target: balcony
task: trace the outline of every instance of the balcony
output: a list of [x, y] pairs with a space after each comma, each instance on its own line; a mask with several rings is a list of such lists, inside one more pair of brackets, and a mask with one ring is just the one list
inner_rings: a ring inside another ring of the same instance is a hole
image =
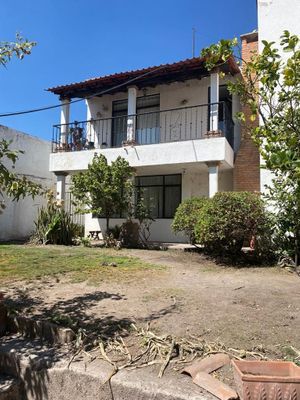
[[232, 149], [234, 145], [234, 124], [232, 118], [231, 111], [227, 102], [220, 102], [158, 111], [100, 119], [94, 119], [61, 125], [54, 125], [53, 129], [52, 146], [52, 152], [70, 152], [91, 150], [96, 149], [119, 148], [128, 145], [140, 146], [145, 145], [187, 141], [203, 139], [214, 137], [225, 137]]

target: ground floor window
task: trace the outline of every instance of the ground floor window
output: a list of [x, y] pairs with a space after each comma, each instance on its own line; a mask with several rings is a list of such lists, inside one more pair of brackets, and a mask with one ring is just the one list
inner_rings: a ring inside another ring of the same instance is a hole
[[181, 177], [180, 173], [175, 175], [165, 175], [143, 176], [136, 177], [136, 195], [137, 201], [142, 201], [150, 212], [153, 218], [173, 218], [176, 210], [181, 201]]

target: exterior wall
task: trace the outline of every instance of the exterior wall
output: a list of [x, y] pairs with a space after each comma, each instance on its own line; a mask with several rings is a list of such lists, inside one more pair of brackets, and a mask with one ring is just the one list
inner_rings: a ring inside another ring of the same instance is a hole
[[[112, 105], [113, 101], [126, 100], [128, 94], [123, 92], [112, 95], [106, 95], [87, 100], [87, 120], [103, 120], [99, 126], [96, 121], [87, 125], [87, 139], [95, 142], [96, 150], [89, 150], [74, 152], [60, 152], [50, 155], [50, 170], [72, 173], [86, 169], [95, 152], [104, 154], [110, 163], [119, 155], [125, 158], [136, 170], [138, 175], [148, 175], [182, 173], [182, 200], [195, 196], [209, 196], [209, 180], [207, 162], [220, 162], [219, 181], [219, 191], [233, 190], [233, 175], [232, 170], [234, 158], [234, 151], [224, 137], [218, 137], [205, 139], [199, 134], [208, 131], [207, 123], [209, 118], [207, 106], [197, 108], [197, 113], [193, 114], [193, 123], [202, 129], [198, 131], [192, 131], [188, 140], [178, 141], [181, 132], [180, 124], [184, 122], [189, 125], [191, 121], [191, 115], [184, 116], [183, 111], [173, 110], [168, 124], [172, 127], [170, 135], [163, 124], [163, 113], [160, 120], [160, 144], [141, 145], [111, 148], [111, 127]], [[160, 110], [169, 110], [184, 107], [192, 107], [198, 105], [207, 105], [210, 82], [210, 77], [200, 79], [196, 79], [165, 85], [161, 85], [137, 91], [137, 96], [160, 94]], [[183, 242], [187, 239], [181, 235], [175, 235], [171, 229], [172, 219], [158, 219], [151, 225], [151, 235], [150, 240], [165, 242]], [[85, 218], [85, 233], [87, 236], [90, 230], [106, 231], [106, 220], [94, 218], [89, 213]], [[234, 127], [235, 145], [237, 151], [240, 141], [240, 127], [238, 123]], [[122, 219], [110, 219], [110, 226], [120, 225], [125, 221]], [[239, 110], [238, 99], [234, 99], [233, 114]], [[230, 77], [220, 80], [220, 85], [224, 85]]]
[[[299, 0], [286, 0], [282, 1], [278, 0], [257, 0], [258, 8], [259, 48], [260, 52], [263, 47], [261, 40], [273, 41], [279, 44], [280, 38], [284, 30], [289, 30], [293, 34], [300, 35], [300, 26], [299, 22], [300, 14], [300, 4]], [[286, 56], [283, 52], [282, 57]]]
[[[247, 107], [242, 107], [242, 111], [245, 113], [247, 122], [246, 125], [243, 125], [241, 131], [241, 141], [239, 150], [236, 156], [233, 177], [233, 187], [235, 191], [260, 191], [260, 158], [258, 149], [252, 140], [249, 135], [250, 128], [258, 125], [258, 119], [250, 125], [248, 116], [251, 114]], [[257, 52], [258, 50], [257, 34], [251, 34], [242, 36], [242, 59], [249, 62], [253, 52]]]
[[[24, 150], [25, 154], [19, 154], [19, 158], [16, 162], [14, 172], [18, 173], [46, 187], [54, 187], [54, 174], [49, 171], [49, 157], [51, 149], [51, 143], [4, 126], [0, 125], [0, 139], [5, 139], [12, 142], [11, 149]], [[3, 198], [6, 206], [4, 212], [0, 216], [0, 241], [17, 240], [22, 240], [29, 237], [33, 230], [38, 208], [45, 204], [45, 199], [37, 196], [34, 200], [27, 196], [26, 198], [17, 202], [7, 198]], [[8, 161], [7, 166], [12, 166]]]
[[[188, 171], [182, 174], [182, 200], [192, 197], [201, 196], [208, 197], [208, 173], [205, 168], [199, 169], [198, 173], [194, 168], [192, 171]], [[181, 234], [175, 235], [172, 230], [171, 226], [173, 219], [156, 219], [151, 226], [151, 233], [150, 240], [162, 242], [187, 242], [187, 238]], [[105, 233], [106, 227], [106, 223], [105, 219], [92, 218], [91, 213], [85, 216], [85, 235], [87, 236], [90, 230], [99, 230]], [[221, 170], [219, 176], [219, 191], [228, 191], [232, 190], [232, 170]], [[114, 219], [116, 218], [110, 220], [110, 227], [114, 227], [116, 225], [120, 225], [126, 220], [122, 219]], [[157, 174], [171, 173], [170, 171], [166, 172], [162, 166], [160, 171], [156, 171], [152, 173], [149, 170], [148, 175]]]
[[[258, 0], [258, 19], [259, 41], [259, 51], [261, 52], [263, 48], [262, 39], [270, 42], [274, 42], [278, 45], [280, 42], [280, 37], [284, 30], [288, 30], [293, 34], [300, 36], [300, 0], [286, 0], [282, 1], [278, 0]], [[272, 177], [272, 173], [265, 169], [261, 169], [261, 192], [265, 191], [265, 186], [271, 184]], [[284, 52], [280, 55], [284, 58], [290, 56]]]
[[147, 145], [135, 146], [134, 147], [128, 146], [120, 148], [113, 148], [61, 153], [54, 153], [50, 155], [50, 171], [56, 172], [61, 171], [70, 172], [83, 170], [87, 169], [88, 165], [92, 160], [95, 153], [102, 153], [107, 159], [109, 163], [121, 156], [127, 160], [132, 167], [141, 167], [179, 164], [198, 163], [204, 163], [212, 161], [221, 162], [225, 167], [230, 168], [233, 166], [233, 151], [227, 141], [224, 137], [217, 137], [215, 138], [203, 139], [168, 143]]
[[[159, 85], [153, 88], [148, 87], [137, 91], [137, 97], [148, 95], [160, 94], [160, 110], [170, 110], [183, 107], [191, 107], [199, 105], [204, 105], [191, 110], [175, 110], [161, 114], [160, 143], [175, 141], [180, 137], [191, 139], [201, 138], [208, 129], [207, 122], [208, 124], [208, 93], [210, 85], [210, 77], [205, 77], [198, 80], [196, 79], [173, 83], [168, 85]], [[127, 93], [118, 93], [113, 95], [105, 95], [87, 100], [87, 120], [94, 119], [104, 119], [104, 121], [97, 121], [91, 126], [87, 127], [88, 134], [95, 143], [95, 148], [102, 143], [106, 143], [109, 147], [111, 143], [111, 127], [112, 105], [113, 101], [123, 100], [127, 100]], [[240, 129], [239, 124], [236, 124], [234, 130], [235, 142], [239, 144]], [[220, 80], [220, 86], [225, 85], [227, 80], [234, 79], [231, 77], [226, 77]], [[184, 132], [184, 125], [189, 127], [192, 126], [192, 131]], [[98, 132], [99, 138], [96, 137]]]

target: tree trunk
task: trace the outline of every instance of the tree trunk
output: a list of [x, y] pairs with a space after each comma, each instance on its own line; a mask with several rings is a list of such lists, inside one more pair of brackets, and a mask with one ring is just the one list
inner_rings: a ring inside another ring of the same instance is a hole
[[110, 218], [108, 217], [106, 217], [106, 234], [108, 234], [109, 228], [109, 222]]

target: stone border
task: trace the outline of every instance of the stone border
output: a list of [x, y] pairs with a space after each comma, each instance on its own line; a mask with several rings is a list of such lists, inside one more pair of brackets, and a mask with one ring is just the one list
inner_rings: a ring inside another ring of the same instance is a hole
[[7, 316], [7, 331], [13, 333], [20, 333], [26, 337], [33, 338], [39, 338], [47, 341], [54, 344], [59, 344], [61, 345], [71, 343], [75, 338], [75, 334], [73, 330], [69, 328], [64, 328], [52, 323], [45, 321], [39, 321], [24, 317], [20, 316], [13, 316], [15, 317]]
[[39, 338], [48, 342], [52, 344], [57, 344], [61, 345], [70, 343], [74, 340], [76, 336], [73, 330], [69, 328], [61, 327], [53, 323], [46, 321], [41, 320], [36, 320], [22, 316], [9, 316], [6, 308], [0, 300], [0, 337], [6, 333], [19, 333], [26, 337], [33, 339]]
[[77, 359], [70, 364], [70, 355], [64, 355], [57, 361], [51, 362], [48, 356], [50, 350], [44, 347], [40, 352], [29, 340], [17, 338], [6, 338], [0, 349], [0, 373], [4, 371], [14, 377], [20, 379], [21, 385], [22, 398], [28, 400], [155, 400], [216, 400], [216, 398], [192, 383], [190, 378], [181, 374], [167, 373], [161, 378], [157, 378], [157, 368], [147, 368], [132, 370], [123, 370], [112, 376], [113, 369], [110, 364], [102, 360], [96, 359], [92, 361]]

